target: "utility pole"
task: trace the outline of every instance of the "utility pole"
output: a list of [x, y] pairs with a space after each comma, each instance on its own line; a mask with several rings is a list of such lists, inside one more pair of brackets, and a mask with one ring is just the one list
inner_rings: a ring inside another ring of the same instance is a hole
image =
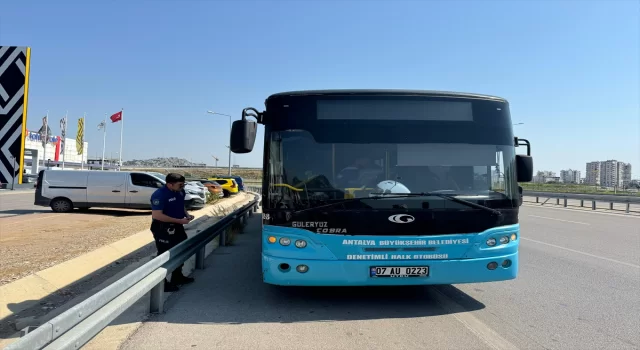
[[[229, 117], [230, 129], [229, 133], [231, 133], [232, 125], [232, 116], [225, 114], [214, 112], [209, 110], [207, 113], [216, 115], [220, 115]], [[228, 148], [229, 148], [228, 156], [229, 160], [228, 169], [228, 174], [230, 177], [231, 173], [231, 153], [230, 146], [225, 146]]]

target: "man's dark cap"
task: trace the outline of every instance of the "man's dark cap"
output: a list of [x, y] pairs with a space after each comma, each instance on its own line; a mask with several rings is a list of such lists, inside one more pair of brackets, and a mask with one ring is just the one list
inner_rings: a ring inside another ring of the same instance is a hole
[[167, 184], [172, 184], [180, 182], [185, 182], [185, 177], [182, 175], [175, 173], [168, 173], [165, 180]]

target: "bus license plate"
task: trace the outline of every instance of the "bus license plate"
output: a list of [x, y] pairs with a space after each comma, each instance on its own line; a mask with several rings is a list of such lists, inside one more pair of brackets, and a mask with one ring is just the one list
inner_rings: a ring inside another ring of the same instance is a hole
[[370, 277], [427, 277], [429, 274], [429, 267], [427, 266], [412, 267], [394, 266], [387, 267], [370, 267]]

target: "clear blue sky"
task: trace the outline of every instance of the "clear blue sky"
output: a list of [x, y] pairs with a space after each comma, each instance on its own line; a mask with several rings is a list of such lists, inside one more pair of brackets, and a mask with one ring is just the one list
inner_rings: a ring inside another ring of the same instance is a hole
[[[512, 110], [517, 135], [532, 141], [536, 170], [558, 171], [568, 167], [584, 171], [586, 161], [613, 159], [633, 163], [634, 178], [640, 175], [640, 114], [639, 61], [640, 34], [638, 1], [414, 1], [410, 2], [358, 1], [256, 1], [139, 1], [79, 2], [15, 1], [3, 3], [0, 18], [0, 44], [32, 47], [32, 64], [28, 127], [35, 130], [48, 109], [53, 124], [69, 110], [71, 120], [87, 112], [86, 133], [90, 157], [102, 152], [102, 134], [96, 128], [103, 116], [125, 108], [124, 159], [175, 156], [212, 164], [211, 154], [219, 156], [221, 165], [227, 163], [228, 118], [205, 114], [209, 108], [239, 118], [242, 107], [252, 106], [262, 109], [268, 94], [287, 90], [337, 88], [383, 88], [436, 89], [494, 94], [509, 99]], [[241, 166], [261, 165], [261, 140], [252, 154], [233, 156]], [[119, 124], [108, 124], [107, 153], [119, 151]], [[67, 132], [75, 136], [75, 120]]]

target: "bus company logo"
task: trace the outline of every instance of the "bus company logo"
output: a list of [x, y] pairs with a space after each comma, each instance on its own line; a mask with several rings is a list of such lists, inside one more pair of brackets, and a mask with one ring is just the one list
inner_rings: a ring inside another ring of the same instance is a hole
[[404, 224], [405, 223], [410, 223], [416, 220], [413, 216], [406, 214], [397, 214], [389, 217], [388, 220], [394, 223]]

